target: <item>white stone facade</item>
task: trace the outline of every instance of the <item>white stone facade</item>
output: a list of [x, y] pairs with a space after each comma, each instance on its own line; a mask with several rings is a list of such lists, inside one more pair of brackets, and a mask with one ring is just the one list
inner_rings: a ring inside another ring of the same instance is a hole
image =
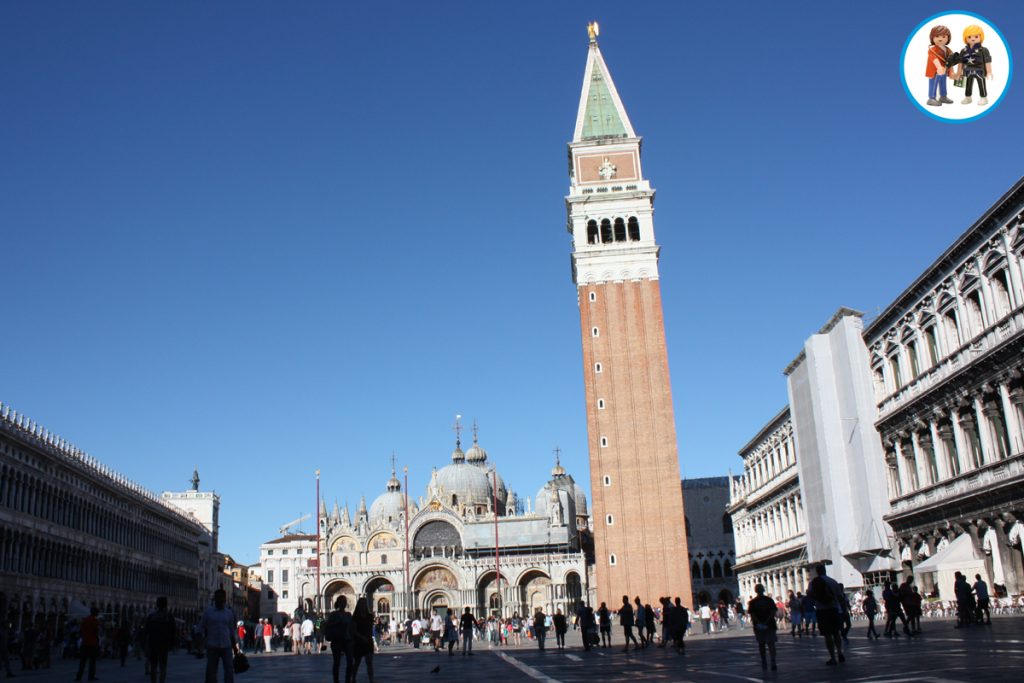
[[[212, 593], [222, 585], [221, 574], [223, 567], [223, 556], [218, 549], [220, 496], [215, 493], [194, 489], [182, 492], [162, 492], [161, 498], [201, 524], [207, 533], [199, 540], [200, 573], [202, 577], [200, 591], [200, 604], [208, 604], [212, 598]], [[194, 484], [198, 488], [198, 475]]]
[[292, 615], [301, 604], [302, 585], [308, 580], [305, 576], [309, 561], [316, 558], [317, 540], [316, 534], [287, 534], [279, 538], [260, 545], [260, 573], [262, 577], [260, 608], [260, 616], [266, 617], [277, 614]]
[[[1024, 588], [1021, 547], [1022, 528], [1019, 520], [1024, 511], [1024, 346], [1024, 179], [1020, 180], [902, 293], [863, 333], [870, 352], [877, 414], [875, 422], [885, 449], [891, 511], [886, 518], [895, 533], [895, 550], [906, 572], [938, 554], [962, 534], [970, 535], [977, 571], [999, 590], [1018, 595]], [[934, 587], [938, 572], [925, 572], [919, 580], [927, 590]]]
[[754, 594], [754, 585], [763, 584], [769, 596], [785, 596], [789, 590], [804, 591], [808, 583], [806, 521], [797, 465], [797, 453], [788, 405], [767, 424], [738, 452], [743, 461], [743, 474], [732, 482], [730, 502], [727, 511], [732, 516], [736, 549], [736, 562], [734, 569], [737, 575], [740, 595], [747, 599]]
[[198, 543], [208, 535], [202, 525], [155, 494], [115, 472], [70, 443], [0, 403], [0, 611], [19, 629], [31, 623], [50, 626], [60, 636], [68, 614], [80, 614], [95, 605], [108, 619], [126, 619], [135, 626], [152, 609], [158, 596], [167, 596], [171, 612], [180, 619], [193, 620], [204, 605]]

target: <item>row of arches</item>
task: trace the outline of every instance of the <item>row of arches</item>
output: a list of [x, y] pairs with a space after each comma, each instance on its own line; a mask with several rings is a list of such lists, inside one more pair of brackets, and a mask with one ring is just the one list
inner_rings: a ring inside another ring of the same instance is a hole
[[186, 567], [180, 572], [171, 572], [157, 567], [112, 556], [106, 553], [53, 540], [41, 535], [14, 530], [0, 525], [0, 572], [85, 584], [94, 587], [103, 587], [140, 593], [159, 594], [185, 599], [195, 597], [197, 589], [197, 566]]
[[713, 563], [706, 559], [701, 563], [697, 560], [693, 561], [691, 567], [691, 579], [703, 581], [713, 579], [720, 579], [733, 576], [733, 572], [732, 565], [728, 559], [721, 562], [716, 558]]
[[[4, 625], [11, 624], [16, 631], [22, 631], [30, 626], [49, 635], [52, 643], [63, 639], [67, 622], [93, 607], [97, 608], [107, 624], [116, 625], [126, 622], [133, 627], [140, 624], [154, 608], [155, 604], [136, 601], [80, 600], [63, 596], [42, 596], [25, 593], [0, 591], [0, 619]], [[170, 601], [168, 611], [172, 616], [189, 624], [193, 623], [198, 616], [197, 609], [183, 608]], [[78, 603], [77, 611], [73, 609], [72, 602]]]
[[599, 221], [592, 219], [587, 222], [587, 243], [591, 244], [634, 241], [640, 241], [640, 231], [638, 219], [634, 217], [630, 217], [626, 220], [620, 217], [612, 220], [606, 218]]
[[11, 465], [3, 464], [0, 468], [0, 506], [46, 522], [66, 527], [82, 534], [95, 537], [170, 561], [185, 563], [196, 561], [195, 539], [177, 538], [168, 530], [161, 528], [154, 516], [138, 511], [120, 511], [83, 498], [75, 492], [55, 485]]

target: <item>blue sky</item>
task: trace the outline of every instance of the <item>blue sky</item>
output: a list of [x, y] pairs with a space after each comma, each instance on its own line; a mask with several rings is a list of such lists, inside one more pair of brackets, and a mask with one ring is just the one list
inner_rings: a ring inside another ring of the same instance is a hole
[[185, 488], [194, 465], [222, 498], [222, 549], [249, 563], [281, 524], [313, 509], [313, 470], [321, 467], [324, 496], [354, 506], [384, 490], [392, 450], [409, 469], [413, 495], [423, 492], [432, 466], [449, 462], [455, 413], [479, 420], [481, 441], [512, 488], [531, 497], [547, 478], [556, 443], [571, 474], [588, 483], [579, 324], [565, 229], [566, 143], [572, 134], [587, 49], [585, 23], [600, 20], [602, 50], [644, 148], [645, 171], [658, 191], [655, 218], [682, 469], [691, 478], [740, 469], [736, 452], [787, 400], [782, 369], [840, 304], [875, 313], [901, 291], [1022, 174], [1020, 77], [992, 115], [962, 126], [925, 118], [907, 99], [899, 78], [899, 51], [922, 19], [949, 8], [978, 12], [1000, 27], [1014, 52], [1023, 54], [1024, 8], [1017, 3], [654, 3], [402, 3], [8, 2], [0, 5], [0, 223], [4, 302], [0, 398], [154, 491]]

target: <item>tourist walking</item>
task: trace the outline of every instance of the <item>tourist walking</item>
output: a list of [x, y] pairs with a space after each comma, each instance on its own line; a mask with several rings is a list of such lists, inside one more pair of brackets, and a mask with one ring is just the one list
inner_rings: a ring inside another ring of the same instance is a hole
[[710, 607], [707, 603], [700, 604], [700, 616], [704, 635], [710, 635], [712, 631], [712, 613]]
[[677, 652], [681, 654], [685, 654], [685, 635], [688, 630], [690, 625], [689, 610], [681, 604], [681, 597], [675, 597], [675, 604], [669, 607], [670, 621], [670, 634]]
[[168, 653], [174, 647], [177, 634], [176, 622], [168, 611], [168, 602], [166, 597], [162, 596], [156, 599], [156, 609], [147, 616], [143, 628], [145, 647], [147, 655], [147, 665], [151, 683], [165, 683], [167, 674]]
[[96, 671], [96, 665], [99, 654], [100, 624], [98, 618], [99, 611], [98, 607], [92, 607], [89, 615], [84, 618], [80, 627], [80, 634], [81, 643], [79, 657], [80, 661], [75, 681], [81, 681], [88, 663], [88, 681], [97, 680]]
[[902, 608], [901, 602], [894, 582], [886, 582], [883, 592], [883, 602], [886, 612], [886, 624], [883, 634], [889, 638], [899, 637], [896, 626], [896, 621], [899, 620], [903, 623], [903, 629], [905, 633], [909, 634], [909, 628], [904, 614]]
[[635, 596], [634, 601], [636, 606], [634, 611], [636, 628], [641, 647], [646, 647], [648, 641], [645, 635], [646, 623], [646, 612], [639, 596]]
[[[973, 589], [977, 605], [976, 610], [976, 620], [980, 623], [991, 624], [990, 601], [987, 583], [982, 578], [980, 574], [975, 575], [976, 580], [973, 585]], [[985, 618], [983, 619], [983, 613]]]
[[818, 630], [824, 638], [830, 657], [826, 664], [835, 666], [839, 662], [845, 662], [840, 634], [842, 614], [842, 599], [841, 590], [838, 583], [826, 574], [826, 567], [822, 564], [818, 564], [815, 569], [817, 575], [811, 582], [808, 591], [814, 601]]
[[538, 607], [534, 615], [533, 622], [533, 630], [538, 643], [539, 650], [545, 650], [545, 640], [547, 628], [547, 618], [542, 609], [543, 608]]
[[565, 635], [567, 631], [567, 620], [561, 609], [558, 609], [553, 617], [553, 624], [555, 632], [557, 649], [562, 650], [565, 646]]
[[292, 651], [294, 655], [302, 655], [302, 645], [301, 624], [297, 619], [292, 619], [289, 624], [288, 631], [290, 635]]
[[758, 583], [755, 587], [756, 596], [748, 603], [747, 610], [752, 625], [760, 656], [762, 669], [768, 669], [768, 662], [766, 656], [766, 648], [770, 656], [771, 671], [777, 671], [776, 660], [777, 625], [776, 617], [777, 609], [775, 602], [765, 595], [765, 587]]
[[873, 593], [869, 589], [862, 601], [862, 609], [869, 623], [867, 634], [868, 639], [872, 638], [879, 639], [879, 635], [875, 627], [874, 621], [878, 611], [878, 605]]
[[627, 595], [623, 595], [622, 600], [623, 604], [618, 613], [620, 625], [622, 626], [625, 640], [625, 652], [628, 652], [630, 640], [634, 645], [634, 649], [639, 649], [640, 645], [633, 633], [633, 629], [635, 621], [633, 608], [630, 603]]
[[597, 612], [600, 632], [601, 647], [611, 647], [611, 614], [605, 602], [602, 602]]
[[470, 607], [466, 607], [463, 614], [460, 619], [460, 628], [462, 639], [462, 652], [463, 656], [469, 655], [473, 655], [472, 646], [474, 635], [475, 619], [471, 611]]
[[374, 678], [373, 663], [374, 646], [373, 635], [373, 618], [368, 606], [366, 597], [360, 597], [357, 601], [352, 617], [353, 627], [353, 654], [354, 658], [353, 671], [349, 683], [355, 683], [361, 662], [365, 660], [369, 682], [373, 683]]
[[205, 610], [200, 621], [200, 629], [203, 634], [207, 652], [206, 683], [216, 683], [218, 662], [222, 665], [224, 673], [224, 683], [234, 683], [233, 654], [238, 648], [235, 628], [236, 620], [233, 610], [226, 606], [226, 593], [222, 588], [214, 591], [214, 604]]
[[798, 635], [802, 637], [801, 624], [802, 594], [798, 592], [795, 594], [791, 589], [789, 593], [787, 605], [791, 627], [790, 633], [791, 637]]
[[449, 656], [454, 656], [454, 648], [458, 641], [459, 624], [454, 613], [450, 612], [444, 620], [444, 624], [442, 637], [444, 642], [447, 646]]
[[[353, 665], [354, 656], [353, 651], [354, 630], [352, 617], [347, 611], [347, 598], [343, 595], [335, 599], [334, 610], [329, 614], [325, 623], [324, 632], [325, 638], [329, 642], [333, 660], [332, 669], [333, 683], [340, 683], [339, 678], [341, 659], [345, 658], [345, 683], [349, 683], [354, 676]], [[297, 648], [302, 647], [297, 644]]]
[[431, 616], [429, 626], [430, 638], [430, 642], [435, 652], [438, 652], [442, 645], [441, 640], [443, 623], [442, 619], [437, 610], [434, 610]]

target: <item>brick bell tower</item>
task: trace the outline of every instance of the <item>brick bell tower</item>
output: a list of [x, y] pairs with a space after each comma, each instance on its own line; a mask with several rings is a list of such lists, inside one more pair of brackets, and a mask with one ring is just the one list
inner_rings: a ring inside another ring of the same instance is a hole
[[653, 230], [653, 190], [641, 171], [641, 139], [635, 134], [597, 43], [597, 23], [589, 25], [590, 42], [574, 135], [569, 147], [570, 194], [566, 197], [568, 228], [573, 237], [572, 272], [577, 289], [580, 314], [591, 477], [598, 600], [616, 609], [625, 594], [655, 604], [660, 596], [680, 597], [688, 606], [692, 595], [674, 417], [659, 282], [659, 250]]

